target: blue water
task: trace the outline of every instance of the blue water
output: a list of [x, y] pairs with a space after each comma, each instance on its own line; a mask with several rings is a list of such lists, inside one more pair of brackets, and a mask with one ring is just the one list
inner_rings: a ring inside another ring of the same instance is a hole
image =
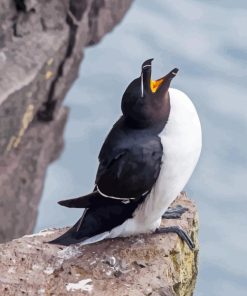
[[66, 128], [65, 137], [66, 146], [60, 158], [49, 167], [42, 200], [40, 205], [36, 231], [49, 227], [71, 225], [79, 216], [81, 211], [65, 209], [56, 205], [56, 201], [62, 198], [74, 196], [89, 192], [92, 188], [97, 166], [97, 156], [102, 143], [107, 133], [120, 114], [120, 102], [121, 96], [127, 85], [134, 78], [139, 76], [141, 63], [147, 58], [155, 58], [153, 65], [153, 75], [157, 78], [177, 66], [180, 70], [172, 85], [186, 92], [192, 99], [198, 111], [203, 129], [203, 149], [200, 162], [186, 189], [198, 206], [200, 218], [200, 265], [196, 296], [247, 296], [247, 236], [246, 225], [247, 196], [245, 187], [247, 182], [247, 155], [246, 151], [247, 141], [247, 104], [246, 89], [247, 67], [247, 1], [219, 1], [163, 0], [143, 1], [135, 1], [122, 23], [97, 46], [86, 50], [85, 58], [81, 66], [80, 76], [67, 96], [66, 103], [71, 108], [70, 117]]

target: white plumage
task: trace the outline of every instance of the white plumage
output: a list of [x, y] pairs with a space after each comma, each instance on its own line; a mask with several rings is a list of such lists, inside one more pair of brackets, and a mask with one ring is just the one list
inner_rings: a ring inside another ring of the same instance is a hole
[[107, 238], [111, 238], [119, 236], [127, 236], [142, 233], [152, 232], [161, 225], [161, 217], [185, 186], [192, 174], [200, 156], [202, 141], [200, 121], [196, 110], [193, 104], [187, 95], [178, 90], [170, 88], [169, 91], [171, 108], [168, 121], [160, 135], [161, 140], [163, 147], [163, 153], [161, 170], [157, 180], [149, 195], [141, 205], [136, 209], [132, 218], [127, 220], [121, 225], [116, 227], [109, 232], [105, 232], [89, 239], [83, 242], [83, 244], [89, 244]]

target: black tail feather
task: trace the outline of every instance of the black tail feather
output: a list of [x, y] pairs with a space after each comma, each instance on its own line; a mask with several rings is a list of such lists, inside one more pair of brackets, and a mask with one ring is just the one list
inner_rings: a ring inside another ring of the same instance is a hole
[[48, 242], [48, 243], [53, 244], [68, 246], [70, 245], [79, 243], [87, 239], [89, 237], [83, 237], [79, 239], [78, 239], [74, 237], [74, 232], [71, 232], [69, 229], [68, 231], [64, 233], [64, 234], [57, 238], [53, 240]]
[[[49, 243], [54, 244], [64, 245], [66, 246], [82, 242], [97, 235], [99, 235], [109, 231], [115, 227], [124, 223], [127, 219], [131, 218], [133, 213], [138, 206], [139, 202], [134, 202], [127, 204], [122, 203], [118, 201], [113, 203], [109, 203], [109, 198], [98, 197], [94, 194], [98, 194], [97, 192], [91, 195], [99, 200], [106, 200], [104, 205], [99, 206], [99, 204], [97, 204], [88, 209], [84, 212], [82, 217], [78, 220], [76, 224], [66, 232], [59, 237], [49, 242]], [[85, 205], [83, 203], [83, 208]]]
[[67, 246], [81, 242], [87, 239], [88, 237], [82, 235], [79, 239], [76, 234], [78, 229], [79, 224], [83, 223], [82, 222], [81, 220], [84, 216], [84, 212], [82, 216], [79, 220], [78, 220], [74, 226], [73, 226], [67, 231], [63, 234], [57, 238], [53, 240], [48, 242], [48, 243], [53, 244], [55, 244]]

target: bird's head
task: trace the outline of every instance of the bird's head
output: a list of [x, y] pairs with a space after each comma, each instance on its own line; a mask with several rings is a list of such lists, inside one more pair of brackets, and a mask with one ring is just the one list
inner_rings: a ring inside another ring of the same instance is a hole
[[170, 110], [170, 100], [168, 90], [172, 79], [177, 75], [178, 69], [176, 68], [160, 79], [154, 80], [151, 79], [152, 62], [153, 59], [149, 59], [142, 64], [141, 75], [130, 83], [123, 95], [121, 108], [124, 116], [131, 124], [138, 128], [143, 128], [162, 123], [167, 121], [169, 116]]

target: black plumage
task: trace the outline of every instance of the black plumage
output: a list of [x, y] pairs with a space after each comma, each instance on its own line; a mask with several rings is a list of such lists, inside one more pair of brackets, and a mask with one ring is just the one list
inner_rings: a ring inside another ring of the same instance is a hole
[[144, 193], [151, 190], [159, 174], [163, 151], [160, 139], [155, 132], [155, 129], [147, 129], [143, 130], [134, 129], [128, 126], [123, 116], [117, 123], [116, 123], [106, 139], [100, 152], [99, 157], [100, 162], [95, 183], [104, 194], [123, 198], [129, 197], [133, 198], [138, 197]]
[[61, 201], [60, 204], [67, 207], [86, 208], [87, 210], [79, 221], [70, 229], [65, 234], [51, 242], [52, 243], [67, 245], [80, 242], [101, 233], [108, 231], [121, 224], [132, 216], [139, 204], [143, 202], [158, 178], [162, 162], [163, 150], [159, 134], [163, 129], [168, 119], [170, 110], [170, 102], [168, 90], [171, 80], [178, 73], [176, 68], [160, 80], [159, 86], [155, 92], [152, 91], [150, 86], [151, 76], [151, 60], [147, 60], [142, 66], [142, 72], [141, 77], [134, 80], [125, 91], [122, 100], [122, 107], [123, 115], [114, 125], [106, 139], [101, 149], [99, 156], [99, 165], [95, 181], [96, 187], [92, 193], [78, 198]]

